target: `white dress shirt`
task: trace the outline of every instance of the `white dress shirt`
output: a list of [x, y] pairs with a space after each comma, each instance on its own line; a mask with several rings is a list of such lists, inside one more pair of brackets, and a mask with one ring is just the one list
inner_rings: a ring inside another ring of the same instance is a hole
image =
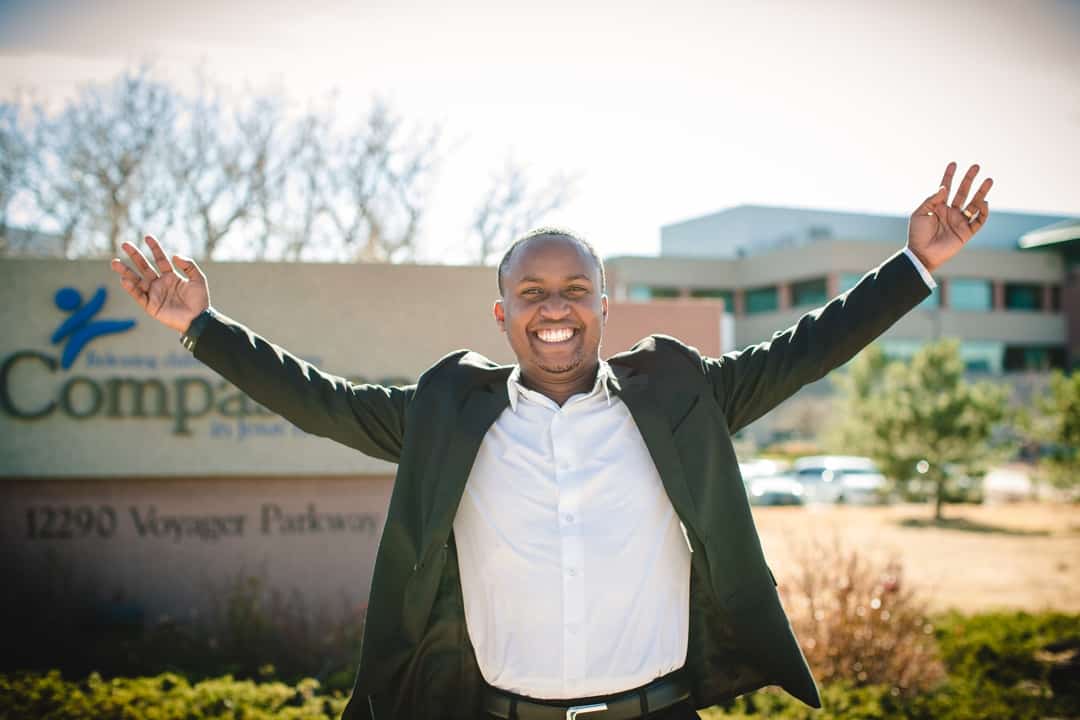
[[688, 635], [690, 556], [688, 542], [639, 431], [624, 403], [608, 391], [609, 366], [602, 361], [593, 390], [573, 396], [561, 407], [545, 396], [521, 386], [519, 368], [507, 379], [510, 403], [483, 438], [454, 521], [467, 630], [484, 680], [495, 687], [526, 696], [551, 699], [611, 694], [634, 688], [677, 669], [685, 663]]
[[[684, 666], [688, 642], [690, 551], [688, 541], [638, 429], [623, 401], [608, 392], [609, 365], [602, 361], [592, 391], [572, 396], [563, 406], [521, 384], [519, 367], [507, 378], [510, 406], [500, 414], [482, 441], [454, 521], [467, 629], [484, 679], [492, 686], [534, 698], [561, 699], [613, 694], [639, 686]], [[903, 249], [930, 290], [937, 285], [919, 259], [907, 247]]]

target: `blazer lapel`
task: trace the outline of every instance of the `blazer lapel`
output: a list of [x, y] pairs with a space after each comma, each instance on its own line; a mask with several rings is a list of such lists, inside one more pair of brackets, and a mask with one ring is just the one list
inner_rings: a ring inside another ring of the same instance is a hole
[[426, 532], [422, 540], [425, 550], [434, 542], [440, 545], [446, 542], [469, 475], [482, 441], [489, 428], [509, 403], [506, 385], [506, 373], [498, 373], [496, 378], [476, 385], [467, 395], [461, 409], [441, 464], [439, 485], [433, 498], [432, 515], [424, 527]]
[[696, 521], [695, 507], [679, 454], [675, 446], [669, 417], [656, 394], [656, 389], [646, 373], [635, 374], [621, 366], [616, 368], [616, 380], [611, 386], [628, 408], [638, 428], [664, 484], [667, 494], [680, 518], [699, 538], [703, 538]]

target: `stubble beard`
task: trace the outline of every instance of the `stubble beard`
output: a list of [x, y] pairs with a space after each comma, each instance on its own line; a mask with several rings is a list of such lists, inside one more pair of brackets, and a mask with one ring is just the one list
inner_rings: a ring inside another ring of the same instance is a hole
[[558, 365], [545, 364], [542, 360], [537, 362], [537, 366], [544, 371], [553, 374], [564, 374], [572, 371], [580, 367], [583, 361], [583, 353], [579, 351], [569, 362]]

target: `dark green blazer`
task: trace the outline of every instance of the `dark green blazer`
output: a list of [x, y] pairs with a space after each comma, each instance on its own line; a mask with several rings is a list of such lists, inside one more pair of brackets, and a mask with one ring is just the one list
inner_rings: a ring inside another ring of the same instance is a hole
[[[817, 687], [780, 603], [775, 581], [762, 552], [730, 436], [806, 385], [845, 362], [930, 294], [913, 263], [899, 251], [843, 294], [765, 342], [712, 359], [670, 337], [654, 335], [609, 360], [615, 374], [610, 386], [630, 410], [688, 535], [692, 551], [689, 641], [686, 668], [696, 708], [706, 707], [773, 683], [811, 706], [821, 707]], [[399, 464], [375, 566], [358, 674], [344, 718], [475, 718], [482, 680], [466, 630], [452, 525], [477, 450], [490, 425], [508, 405], [506, 381], [510, 369], [469, 351], [452, 352], [424, 373], [415, 385], [396, 387], [357, 384], [321, 372], [223, 315], [203, 326], [194, 355], [260, 403], [309, 432], [341, 442], [371, 456]]]

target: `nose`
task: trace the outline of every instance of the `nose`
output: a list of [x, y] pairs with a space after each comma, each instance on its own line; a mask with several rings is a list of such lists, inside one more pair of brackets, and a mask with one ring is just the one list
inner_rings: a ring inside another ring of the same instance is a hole
[[540, 308], [541, 315], [545, 318], [555, 320], [563, 318], [569, 315], [570, 311], [570, 305], [568, 301], [559, 295], [552, 295], [543, 301]]

